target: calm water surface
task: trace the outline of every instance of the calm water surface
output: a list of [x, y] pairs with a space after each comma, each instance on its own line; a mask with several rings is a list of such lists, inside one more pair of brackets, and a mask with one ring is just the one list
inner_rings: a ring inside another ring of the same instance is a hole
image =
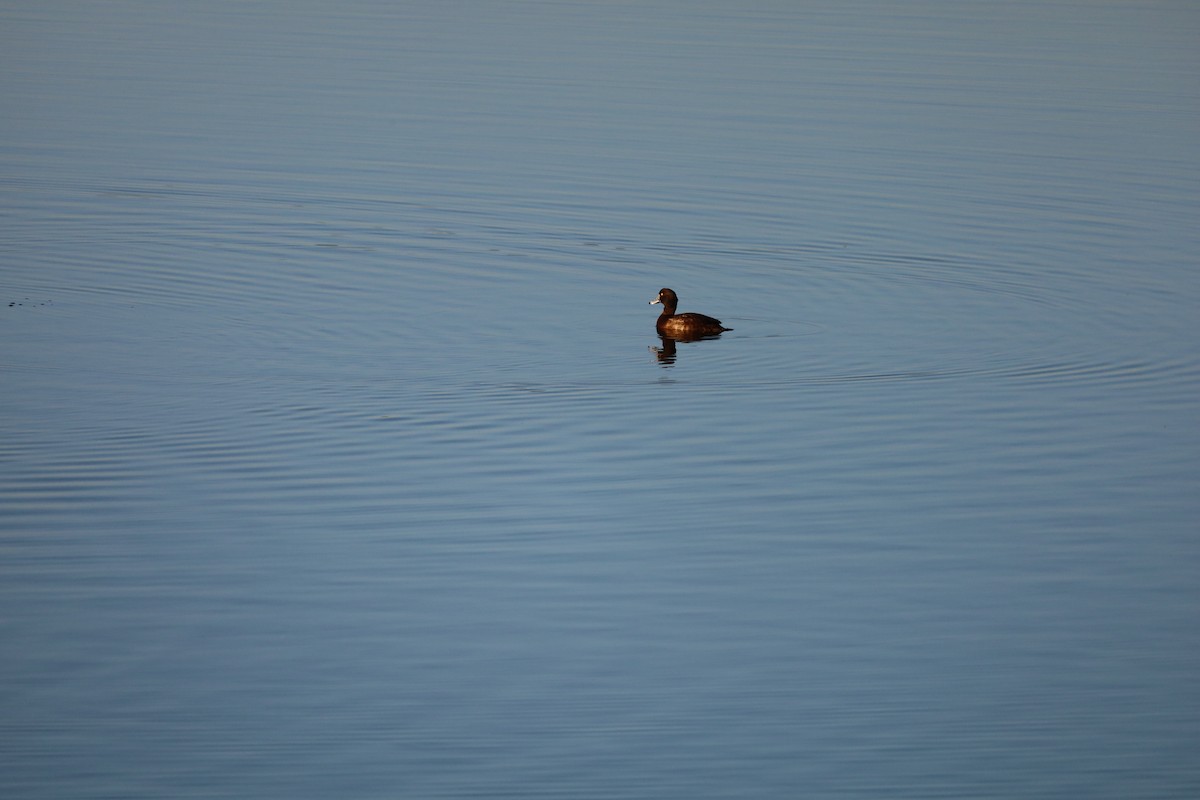
[[[1200, 14], [1191, 3], [682, 3], [121, 3], [4, 4], [0, 20], [0, 791], [5, 797], [1190, 798], [1200, 795], [1200, 540], [1200, 364], [1196, 311], [1200, 304]], [[663, 285], [735, 330], [667, 352], [647, 303]]]

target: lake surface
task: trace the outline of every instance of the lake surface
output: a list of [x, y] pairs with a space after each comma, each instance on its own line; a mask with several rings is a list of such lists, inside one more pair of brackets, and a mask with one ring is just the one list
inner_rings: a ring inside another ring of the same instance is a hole
[[[1200, 9], [1188, 2], [488, 3], [117, 3], [4, 3], [0, 17], [0, 795], [27, 798], [882, 798], [1193, 798], [1200, 795], [1200, 79]], [[735, 330], [673, 349], [655, 334], [651, 298], [664, 286]]]

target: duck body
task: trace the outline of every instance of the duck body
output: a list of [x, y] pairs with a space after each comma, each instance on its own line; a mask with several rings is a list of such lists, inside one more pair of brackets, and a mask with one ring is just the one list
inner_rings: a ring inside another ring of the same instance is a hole
[[656, 329], [660, 335], [674, 339], [693, 339], [716, 335], [732, 329], [723, 326], [720, 320], [706, 315], [692, 312], [677, 314], [678, 297], [674, 291], [664, 287], [649, 304], [663, 304], [663, 309], [656, 323]]

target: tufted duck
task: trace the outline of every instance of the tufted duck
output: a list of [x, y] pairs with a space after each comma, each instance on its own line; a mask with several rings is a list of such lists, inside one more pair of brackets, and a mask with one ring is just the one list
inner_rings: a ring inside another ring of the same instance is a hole
[[663, 310], [656, 323], [657, 330], [661, 335], [676, 339], [691, 339], [717, 335], [731, 329], [723, 326], [720, 320], [701, 314], [692, 312], [680, 314], [675, 314], [678, 303], [678, 298], [675, 292], [668, 288], [662, 288], [655, 299], [650, 301], [650, 305], [662, 303]]

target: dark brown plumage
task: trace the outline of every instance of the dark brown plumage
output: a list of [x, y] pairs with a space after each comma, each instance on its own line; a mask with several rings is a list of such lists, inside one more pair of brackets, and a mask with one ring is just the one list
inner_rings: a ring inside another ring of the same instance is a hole
[[724, 327], [720, 320], [702, 314], [691, 312], [676, 315], [678, 297], [672, 289], [663, 288], [649, 304], [663, 304], [663, 309], [656, 323], [657, 330], [661, 335], [676, 339], [692, 339], [716, 335], [732, 329]]

